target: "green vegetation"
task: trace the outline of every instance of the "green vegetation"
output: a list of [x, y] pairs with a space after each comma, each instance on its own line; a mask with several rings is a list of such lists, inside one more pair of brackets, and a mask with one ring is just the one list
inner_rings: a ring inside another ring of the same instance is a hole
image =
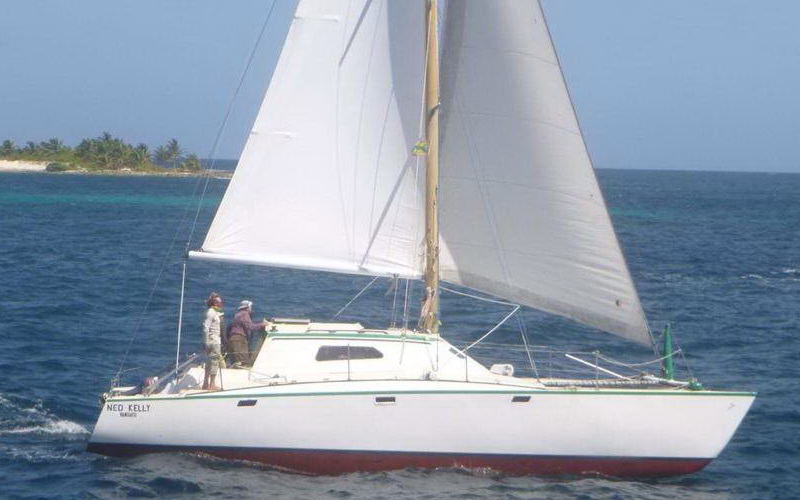
[[30, 141], [20, 148], [12, 140], [6, 140], [0, 143], [0, 159], [10, 160], [51, 162], [46, 169], [50, 172], [60, 172], [70, 170], [162, 173], [169, 172], [197, 172], [202, 170], [201, 162], [195, 154], [185, 154], [176, 139], [172, 139], [152, 152], [146, 144], [140, 143], [134, 146], [106, 132], [97, 138], [84, 139], [74, 148], [67, 146], [59, 139], [55, 138], [38, 143]]

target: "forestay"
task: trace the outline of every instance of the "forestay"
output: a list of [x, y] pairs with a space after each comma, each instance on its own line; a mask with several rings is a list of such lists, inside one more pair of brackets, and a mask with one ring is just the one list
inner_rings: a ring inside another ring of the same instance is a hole
[[582, 136], [539, 3], [535, 1], [503, 0], [463, 0], [448, 2], [442, 54], [442, 152], [440, 190], [441, 278], [556, 314], [563, 315], [644, 344], [651, 343], [646, 319], [615, 235]]
[[301, 0], [273, 77], [236, 170], [200, 251], [192, 253], [192, 257], [342, 272], [417, 277], [421, 273], [424, 200], [417, 179], [417, 158], [410, 153], [419, 136], [424, 78], [424, 2], [376, 0], [357, 1]]

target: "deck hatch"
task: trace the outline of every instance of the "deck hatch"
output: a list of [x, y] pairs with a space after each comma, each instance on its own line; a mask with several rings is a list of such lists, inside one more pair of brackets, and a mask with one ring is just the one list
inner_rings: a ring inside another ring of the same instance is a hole
[[531, 397], [529, 396], [513, 396], [512, 399], [512, 403], [525, 403], [530, 401]]
[[239, 400], [237, 406], [240, 407], [251, 407], [256, 405], [257, 401], [256, 399], [249, 399], [245, 400]]

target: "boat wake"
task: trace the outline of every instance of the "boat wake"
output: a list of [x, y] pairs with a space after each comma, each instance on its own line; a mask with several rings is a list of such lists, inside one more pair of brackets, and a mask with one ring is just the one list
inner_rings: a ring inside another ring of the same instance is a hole
[[69, 450], [59, 450], [39, 448], [27, 446], [6, 446], [4, 445], [0, 447], [0, 456], [5, 456], [13, 459], [16, 461], [23, 461], [32, 464], [52, 463], [56, 462], [75, 461], [80, 459], [79, 455]]
[[0, 435], [17, 434], [68, 434], [88, 435], [89, 431], [84, 427], [74, 422], [67, 420], [59, 420], [46, 423], [43, 425], [39, 425], [6, 429], [0, 430]]
[[53, 435], [82, 438], [90, 433], [87, 428], [74, 421], [59, 418], [44, 407], [41, 401], [36, 401], [30, 406], [12, 401], [0, 394], [0, 435], [24, 435], [28, 434]]
[[783, 268], [778, 271], [772, 271], [762, 274], [751, 273], [740, 276], [740, 279], [760, 282], [770, 284], [780, 284], [788, 282], [795, 282], [800, 281], [800, 271], [795, 268]]

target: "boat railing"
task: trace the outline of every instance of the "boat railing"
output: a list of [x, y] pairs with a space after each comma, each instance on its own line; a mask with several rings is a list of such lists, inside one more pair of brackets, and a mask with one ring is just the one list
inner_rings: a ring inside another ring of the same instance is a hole
[[[485, 343], [473, 347], [469, 355], [457, 356], [465, 361], [463, 371], [439, 371], [435, 373], [436, 380], [468, 381], [477, 376], [469, 370], [469, 358], [473, 359], [488, 368], [496, 363], [512, 364], [515, 377], [540, 381], [546, 385], [563, 386], [588, 385], [600, 387], [607, 386], [646, 386], [661, 385], [682, 387], [688, 383], [661, 378], [655, 374], [660, 370], [662, 358], [636, 363], [628, 363], [616, 360], [597, 351], [561, 350], [545, 346]], [[405, 371], [400, 367], [390, 374], [386, 369], [369, 370], [355, 369], [349, 361], [343, 370], [326, 372], [324, 381], [379, 380], [390, 378], [397, 380], [419, 380], [424, 374]], [[290, 375], [259, 373], [250, 368], [249, 381], [271, 385], [280, 385], [319, 380], [320, 373], [294, 373]], [[498, 359], [500, 351], [503, 357]]]
[[183, 360], [178, 363], [175, 367], [164, 374], [155, 381], [155, 383], [147, 387], [143, 393], [148, 394], [157, 393], [163, 390], [169, 383], [173, 382], [178, 383], [184, 375], [190, 369], [200, 361], [205, 360], [206, 355], [202, 353], [194, 353], [185, 356]]
[[[643, 381], [683, 386], [685, 382], [672, 381], [661, 378], [662, 364], [667, 355], [642, 362], [629, 362], [617, 360], [598, 351], [563, 350], [545, 346], [484, 342], [473, 347], [471, 351], [472, 357], [486, 365], [499, 362], [511, 363], [514, 367], [515, 375], [547, 380], [570, 379], [592, 379], [596, 381], [610, 379], [623, 380], [639, 382]], [[686, 363], [679, 348], [669, 356], [681, 355], [684, 364]], [[497, 359], [499, 352], [503, 357], [502, 361]]]
[[[155, 373], [155, 375], [149, 376], [143, 379], [136, 385], [124, 387], [120, 385], [121, 382], [118, 376], [112, 382], [112, 386], [109, 393], [115, 395], [135, 395], [139, 394], [148, 395], [160, 392], [170, 383], [179, 381], [187, 371], [197, 364], [205, 359], [205, 354], [192, 353], [183, 356], [177, 367], [171, 363]], [[139, 370], [142, 367], [137, 367], [125, 371], [130, 372]]]

